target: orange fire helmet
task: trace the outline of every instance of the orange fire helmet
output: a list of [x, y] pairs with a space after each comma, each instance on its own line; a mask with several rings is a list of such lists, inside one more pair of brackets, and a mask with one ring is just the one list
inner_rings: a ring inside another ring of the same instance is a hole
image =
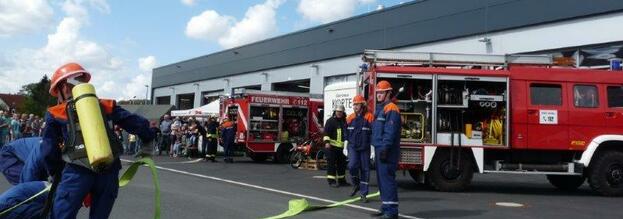
[[376, 86], [376, 92], [379, 92], [391, 90], [393, 89], [388, 81], [384, 80], [380, 81], [379, 81]]
[[51, 79], [51, 84], [49, 92], [52, 96], [57, 97], [59, 92], [58, 93], [58, 88], [60, 84], [65, 82], [67, 79], [82, 76], [84, 76], [83, 82], [87, 82], [90, 81], [91, 76], [89, 72], [85, 70], [82, 66], [76, 63], [67, 63], [56, 70], [53, 75]]
[[356, 95], [353, 99], [353, 104], [366, 104], [366, 101], [364, 97], [360, 95]]

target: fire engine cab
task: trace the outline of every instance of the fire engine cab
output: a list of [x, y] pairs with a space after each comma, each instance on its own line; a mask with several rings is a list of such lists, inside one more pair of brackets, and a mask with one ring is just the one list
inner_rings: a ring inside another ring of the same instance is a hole
[[271, 155], [276, 162], [286, 162], [289, 155], [289, 149], [296, 145], [296, 143], [307, 138], [310, 133], [320, 132], [321, 128], [320, 122], [323, 121], [318, 117], [323, 105], [322, 100], [316, 99], [312, 99], [307, 95], [290, 92], [271, 92], [241, 89], [242, 91], [233, 95], [230, 97], [221, 99], [221, 118], [228, 118], [234, 121], [236, 125], [236, 139], [237, 144], [245, 147], [247, 155], [255, 161], [260, 162], [265, 160]]
[[375, 106], [375, 84], [381, 80], [388, 80], [393, 86], [394, 101], [400, 108], [402, 121], [399, 169], [408, 170], [416, 182], [425, 183], [440, 191], [460, 191], [466, 189], [475, 173], [542, 174], [557, 188], [568, 190], [576, 189], [587, 180], [593, 190], [605, 196], [623, 196], [623, 73], [614, 71], [555, 66], [551, 56], [517, 55], [479, 55], [405, 52], [368, 50], [362, 56], [368, 67], [358, 79], [358, 87], [368, 100], [372, 113]]

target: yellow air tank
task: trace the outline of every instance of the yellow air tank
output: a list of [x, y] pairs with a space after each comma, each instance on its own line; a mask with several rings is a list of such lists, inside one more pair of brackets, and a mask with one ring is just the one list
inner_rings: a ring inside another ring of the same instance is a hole
[[84, 143], [89, 161], [92, 168], [96, 170], [113, 163], [113, 156], [110, 144], [101, 110], [99, 101], [95, 95], [95, 90], [94, 86], [88, 83], [84, 83], [75, 86], [72, 90], [72, 92], [75, 102], [75, 106]]

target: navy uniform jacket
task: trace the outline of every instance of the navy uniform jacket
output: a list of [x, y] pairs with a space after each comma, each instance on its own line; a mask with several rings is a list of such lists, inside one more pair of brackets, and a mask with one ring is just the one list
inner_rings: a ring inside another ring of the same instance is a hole
[[352, 147], [356, 151], [370, 150], [371, 126], [374, 118], [372, 114], [366, 111], [364, 115], [357, 115], [355, 112], [349, 115], [346, 120], [348, 125], [347, 129], [347, 133], [348, 147]]
[[400, 145], [401, 119], [399, 109], [393, 102], [389, 102], [387, 103], [377, 104], [374, 117], [375, 117], [372, 127], [372, 144], [378, 151], [388, 151], [388, 162], [394, 163], [398, 163], [400, 156]]
[[[49, 174], [53, 175], [63, 169], [62, 151], [60, 145], [68, 139], [67, 128], [67, 120], [65, 110], [66, 102], [49, 108], [45, 116], [46, 126], [42, 134], [41, 157], [44, 161], [45, 167]], [[104, 120], [110, 121], [119, 126], [129, 133], [137, 135], [145, 142], [152, 140], [155, 136], [155, 132], [151, 129], [148, 120], [138, 115], [131, 113], [120, 107], [112, 100], [105, 100], [101, 99], [100, 103], [106, 116]], [[114, 162], [113, 168], [121, 169], [121, 165], [118, 158]]]

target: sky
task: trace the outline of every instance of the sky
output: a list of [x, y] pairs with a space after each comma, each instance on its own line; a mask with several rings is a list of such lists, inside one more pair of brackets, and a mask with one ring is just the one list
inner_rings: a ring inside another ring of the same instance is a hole
[[57, 68], [66, 62], [79, 62], [92, 74], [92, 81], [100, 97], [121, 99], [144, 98], [151, 83], [151, 72], [153, 68], [220, 51], [226, 49], [293, 32], [376, 10], [380, 6], [389, 7], [408, 1], [392, 0], [188, 0], [134, 0], [130, 1], [114, 0], [0, 0], [0, 93], [17, 93], [25, 84], [38, 82], [44, 74], [50, 77]]

